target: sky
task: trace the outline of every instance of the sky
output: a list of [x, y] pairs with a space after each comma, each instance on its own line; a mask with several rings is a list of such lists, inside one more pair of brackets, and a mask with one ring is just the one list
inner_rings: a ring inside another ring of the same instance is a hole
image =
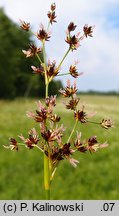
[[[93, 26], [94, 24], [95, 26], [93, 38], [88, 38], [82, 41], [81, 45], [77, 51], [70, 53], [62, 67], [62, 72], [67, 72], [68, 69], [71, 63], [72, 65], [77, 60], [79, 60], [79, 64], [77, 65], [79, 72], [84, 72], [84, 74], [77, 79], [77, 84], [79, 91], [95, 90], [98, 91], [119, 91], [119, 27], [119, 0], [53, 0], [55, 1], [47, 0], [0, 0], [0, 7], [4, 8], [6, 14], [15, 22], [19, 24], [19, 19], [26, 21], [31, 23], [32, 29], [37, 32], [41, 23], [47, 26], [48, 19], [46, 15], [51, 3], [56, 2], [56, 7], [57, 23], [52, 26], [51, 31], [52, 37], [46, 46], [47, 58], [51, 60], [51, 61], [56, 60], [58, 63], [68, 48], [68, 44], [65, 43], [66, 30], [69, 23], [72, 21], [78, 26], [76, 32], [82, 32], [83, 26], [86, 24]], [[70, 78], [72, 83], [74, 79], [70, 76], [63, 76], [61, 79], [64, 85], [66, 84], [66, 80]]]

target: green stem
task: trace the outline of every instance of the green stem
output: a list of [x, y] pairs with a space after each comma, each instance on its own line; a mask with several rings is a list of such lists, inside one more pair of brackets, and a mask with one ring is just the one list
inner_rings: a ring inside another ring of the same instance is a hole
[[44, 64], [46, 70], [46, 56], [45, 47], [45, 43], [44, 39], [42, 43], [43, 45], [43, 52]]
[[37, 34], [35, 33], [31, 30], [28, 31], [33, 35], [37, 37]]
[[[49, 200], [50, 200], [50, 163], [49, 152], [47, 148], [46, 151], [47, 149], [48, 155], [48, 157], [44, 152], [44, 184], [46, 195], [46, 199]], [[46, 83], [46, 99], [48, 96], [48, 83]], [[46, 146], [44, 147], [46, 148]]]
[[50, 179], [49, 164], [49, 157], [45, 155], [47, 154], [44, 153], [44, 184], [46, 195], [46, 200], [50, 200]]
[[70, 51], [70, 47], [67, 52], [66, 52], [58, 66], [57, 70], [59, 70], [66, 57]]
[[36, 56], [41, 64], [43, 63], [38, 54], [36, 52]]
[[55, 167], [52, 172], [50, 179], [50, 185], [54, 177], [55, 173], [57, 169], [57, 167]]
[[96, 124], [100, 125], [100, 123], [98, 122], [88, 120], [87, 122], [90, 123]]
[[42, 43], [43, 47], [43, 51], [44, 65], [43, 63], [44, 66], [45, 78], [46, 92], [46, 97], [48, 97], [48, 87], [49, 83], [47, 75], [47, 67], [46, 58], [45, 45], [45, 39]]
[[59, 74], [56, 76], [61, 76], [68, 75], [71, 73], [67, 72], [69, 73], [63, 73], [65, 74], [61, 73], [63, 74]]
[[[50, 160], [49, 156], [48, 145], [47, 147], [45, 143], [44, 150], [44, 186], [46, 195], [46, 199], [49, 200], [50, 200]], [[48, 95], [49, 80], [48, 82], [48, 80], [46, 66], [47, 68], [46, 60], [45, 45], [45, 41], [43, 41], [43, 52], [44, 64], [45, 80], [45, 89], [46, 87], [45, 92], [45, 96], [47, 99]], [[48, 153], [48, 157], [45, 153], [45, 149]]]
[[68, 144], [76, 128], [78, 121], [77, 119], [76, 121], [70, 135], [67, 141]]
[[46, 99], [48, 96], [48, 87], [49, 87], [48, 83], [46, 83]]
[[38, 148], [41, 152], [43, 152], [45, 151], [41, 149], [38, 145], [34, 145], [34, 147]]
[[50, 24], [50, 20], [48, 23], [47, 32], [49, 31]]

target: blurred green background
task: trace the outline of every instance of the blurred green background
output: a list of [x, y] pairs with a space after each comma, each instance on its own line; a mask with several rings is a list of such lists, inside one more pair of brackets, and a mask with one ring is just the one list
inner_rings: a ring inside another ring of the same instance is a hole
[[[34, 126], [34, 122], [26, 117], [26, 111], [28, 110], [32, 111], [36, 109], [35, 99], [32, 99], [33, 96], [40, 98], [44, 95], [43, 77], [34, 76], [31, 71], [31, 65], [39, 66], [35, 59], [26, 59], [21, 51], [23, 49], [28, 49], [28, 45], [31, 41], [34, 43], [33, 39], [29, 33], [25, 33], [5, 15], [4, 10], [0, 8], [0, 199], [44, 199], [43, 180], [43, 155], [36, 149], [30, 150], [21, 147], [18, 152], [8, 150], [3, 148], [3, 145], [9, 144], [9, 137], [16, 137], [21, 134], [26, 135], [27, 137], [27, 132]], [[109, 142], [109, 147], [99, 151], [95, 154], [86, 153], [86, 154], [77, 153], [75, 158], [81, 162], [75, 170], [67, 161], [62, 161], [59, 167], [52, 185], [51, 192], [51, 199], [119, 199], [119, 129], [119, 98], [117, 93], [113, 96], [108, 95], [95, 95], [95, 92], [90, 92], [92, 95], [81, 95], [81, 103], [86, 105], [88, 111], [97, 111], [97, 114], [94, 120], [98, 120], [109, 117], [115, 122], [115, 128], [108, 130], [103, 129], [98, 126], [90, 124], [86, 125], [81, 125], [80, 122], [76, 130], [82, 132], [82, 138], [85, 139], [93, 135], [97, 135], [99, 141], [102, 143], [106, 141]], [[61, 98], [58, 98], [56, 112], [62, 117], [61, 121], [67, 129], [65, 136], [66, 141], [70, 133], [74, 121], [72, 113], [66, 110], [65, 109]], [[62, 86], [61, 81], [56, 81], [51, 84], [50, 90], [50, 94], [56, 94], [58, 89]], [[39, 130], [39, 125], [35, 123], [35, 127]], [[29, 96], [31, 98], [25, 98]]]

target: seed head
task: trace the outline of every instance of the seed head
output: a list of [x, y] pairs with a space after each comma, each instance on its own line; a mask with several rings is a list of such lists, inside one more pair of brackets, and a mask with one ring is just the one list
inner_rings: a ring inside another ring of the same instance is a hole
[[87, 114], [84, 110], [84, 106], [83, 105], [81, 110], [79, 110], [75, 111], [74, 114], [74, 118], [82, 123], [86, 123], [87, 121]]
[[71, 65], [69, 69], [70, 74], [75, 78], [76, 78], [83, 74], [84, 73], [78, 73], [76, 65], [74, 64], [75, 65]]
[[9, 149], [18, 151], [18, 143], [15, 138], [11, 138], [9, 139], [10, 141], [10, 145], [8, 146], [3, 146], [6, 148], [11, 148]]
[[19, 136], [19, 137], [26, 145], [26, 147], [29, 147], [27, 148], [32, 149], [34, 146], [35, 144], [36, 146], [39, 141], [38, 135], [35, 129], [36, 128], [34, 128], [30, 130], [28, 134], [28, 138], [26, 140], [23, 135]]
[[78, 37], [75, 35], [72, 36], [68, 35], [67, 36], [65, 40], [65, 42], [69, 44], [69, 46], [72, 51], [75, 50], [80, 46], [79, 37]]
[[52, 77], [52, 78], [56, 76], [59, 72], [56, 66], [56, 61], [50, 62], [49, 60], [47, 67], [47, 73], [48, 77]]
[[67, 83], [67, 85], [65, 89], [60, 89], [59, 91], [64, 97], [68, 97], [72, 96], [77, 92], [76, 83], [75, 81], [73, 86], [70, 85], [70, 80], [68, 80]]
[[78, 135], [77, 133], [77, 138], [74, 144], [74, 145], [77, 149], [79, 151], [83, 153], [85, 153], [87, 151], [87, 147], [86, 147], [84, 142], [81, 142], [81, 133], [79, 133]]
[[23, 30], [28, 31], [29, 31], [30, 27], [30, 23], [26, 23], [25, 21], [20, 20], [21, 24], [21, 26], [20, 26]]
[[77, 105], [78, 105], [79, 99], [75, 98], [71, 99], [66, 105], [67, 110], [68, 109], [75, 110]]
[[113, 127], [112, 122], [110, 119], [102, 119], [101, 123], [100, 123], [103, 128], [108, 129], [111, 127]]
[[54, 11], [56, 9], [56, 5], [57, 4], [53, 3], [51, 5], [51, 11]]
[[32, 69], [35, 74], [43, 74], [44, 73], [44, 69], [41, 65], [40, 67], [31, 66]]
[[56, 95], [48, 97], [45, 99], [45, 103], [47, 107], [56, 106]]
[[89, 26], [86, 24], [83, 28], [84, 34], [87, 39], [88, 36], [93, 37], [92, 35], [93, 31], [93, 30], [95, 26]]
[[42, 52], [42, 49], [41, 48], [37, 48], [34, 44], [30, 44], [29, 47], [29, 49], [27, 50], [22, 50], [22, 52], [26, 55], [27, 59], [29, 57], [31, 57], [35, 55], [40, 52]]
[[53, 24], [53, 22], [56, 22], [55, 17], [56, 19], [55, 11], [50, 12], [50, 10], [47, 14], [48, 17], [51, 24]]
[[68, 25], [68, 30], [69, 34], [70, 32], [75, 30], [76, 26], [76, 24], [75, 26], [73, 22], [69, 22], [71, 23]]
[[37, 34], [37, 38], [42, 41], [45, 41], [43, 40], [48, 41], [49, 41], [50, 36], [51, 37], [50, 33], [49, 33], [45, 30], [43, 25], [41, 25], [41, 27]]

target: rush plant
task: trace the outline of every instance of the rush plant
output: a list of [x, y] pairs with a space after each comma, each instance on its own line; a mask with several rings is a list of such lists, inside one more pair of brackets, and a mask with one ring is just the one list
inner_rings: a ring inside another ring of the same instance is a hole
[[[81, 133], [80, 131], [77, 131], [77, 124], [84, 124], [93, 123], [99, 125], [103, 128], [107, 129], [112, 127], [112, 123], [110, 119], [103, 119], [99, 122], [94, 122], [89, 119], [96, 113], [86, 113], [85, 107], [80, 105], [80, 100], [77, 94], [76, 80], [82, 73], [78, 73], [77, 62], [69, 66], [69, 69], [67, 73], [61, 72], [61, 67], [65, 59], [70, 52], [74, 52], [80, 47], [81, 41], [88, 37], [92, 37], [94, 26], [84, 25], [82, 33], [74, 33], [77, 26], [72, 22], [70, 22], [67, 28], [65, 41], [68, 47], [66, 52], [60, 62], [53, 61], [47, 60], [46, 51], [46, 43], [48, 43], [51, 37], [50, 28], [56, 21], [56, 6], [54, 2], [50, 8], [50, 10], [47, 14], [48, 20], [49, 20], [47, 29], [41, 24], [39, 29], [36, 33], [32, 32], [30, 23], [25, 22], [20, 20], [21, 24], [21, 28], [25, 31], [30, 31], [37, 38], [40, 43], [41, 47], [38, 47], [34, 44], [29, 44], [28, 50], [23, 50], [24, 55], [28, 58], [34, 56], [38, 59], [38, 66], [31, 66], [32, 70], [36, 74], [44, 77], [45, 89], [45, 97], [43, 102], [39, 101], [37, 103], [37, 108], [35, 113], [31, 111], [27, 112], [27, 116], [33, 119], [39, 126], [39, 131], [37, 132], [35, 128], [31, 129], [28, 133], [28, 137], [24, 137], [23, 135], [19, 135], [19, 141], [14, 138], [10, 138], [10, 144], [4, 147], [14, 150], [18, 151], [20, 146], [25, 147], [31, 151], [36, 148], [43, 153], [44, 157], [44, 188], [46, 192], [46, 199], [50, 199], [50, 189], [52, 181], [54, 177], [59, 164], [66, 160], [74, 167], [76, 168], [79, 161], [74, 158], [74, 155], [78, 150], [79, 154], [83, 154], [87, 152], [94, 153], [99, 149], [107, 147], [108, 145], [106, 142], [102, 144], [99, 143], [96, 136], [93, 135], [86, 140], [82, 140]], [[57, 104], [56, 103], [56, 95], [49, 95], [49, 84], [55, 77], [59, 76], [70, 75], [74, 78], [74, 82], [72, 85], [68, 79], [67, 84], [65, 88], [58, 90], [64, 98], [66, 98], [65, 108], [71, 111], [74, 118], [74, 124], [70, 132], [68, 139], [66, 140], [65, 136], [67, 128], [65, 128], [60, 122], [60, 117], [54, 112], [54, 108]], [[39, 53], [43, 52], [43, 60], [41, 59]], [[74, 134], [76, 136], [73, 140]]]

